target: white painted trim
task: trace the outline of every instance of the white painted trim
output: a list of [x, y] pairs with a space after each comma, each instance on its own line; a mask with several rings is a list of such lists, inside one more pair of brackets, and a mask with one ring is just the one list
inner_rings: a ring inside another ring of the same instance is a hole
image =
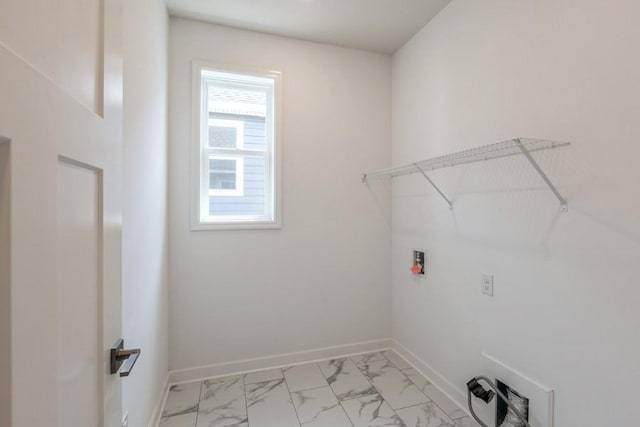
[[[210, 171], [208, 164], [210, 160], [229, 160], [234, 161], [235, 172], [233, 173], [235, 177], [235, 184], [236, 188], [232, 189], [210, 189], [206, 188], [202, 191], [206, 192], [201, 198], [207, 198], [211, 196], [244, 197], [244, 156], [236, 154], [235, 152], [230, 152], [223, 154], [219, 154], [211, 149], [209, 154], [203, 157], [203, 163], [207, 163], [207, 169]], [[208, 173], [206, 177], [210, 177]]]
[[152, 413], [152, 416], [149, 422], [148, 427], [155, 427], [159, 424], [164, 406], [169, 390], [169, 373], [167, 373], [162, 387], [156, 401], [156, 404]]
[[169, 385], [231, 375], [244, 374], [256, 371], [323, 361], [339, 357], [346, 357], [366, 353], [391, 349], [392, 339], [382, 339], [349, 344], [290, 353], [219, 363], [197, 367], [169, 371]]
[[433, 385], [469, 416], [471, 416], [467, 407], [466, 402], [467, 397], [464, 391], [458, 388], [443, 375], [432, 367], [426, 362], [421, 359], [414, 353], [394, 339], [392, 339], [392, 351], [402, 358], [417, 371], [422, 375]]
[[[193, 60], [191, 76], [191, 99], [190, 172], [190, 231], [261, 229], [282, 229], [282, 183], [283, 107], [283, 74], [279, 71], [260, 69], [235, 65], [218, 63], [204, 60]], [[204, 102], [201, 98], [202, 86], [201, 73], [203, 69], [225, 73], [242, 74], [249, 76], [268, 78], [273, 80], [273, 106], [272, 139], [271, 161], [266, 163], [273, 167], [270, 171], [272, 196], [272, 220], [260, 221], [203, 222], [200, 213], [200, 207], [203, 203], [200, 188], [202, 184], [201, 163], [201, 153], [202, 129], [200, 112]]]
[[75, 102], [94, 116], [103, 120], [103, 117], [92, 108], [88, 106], [82, 101], [80, 100], [67, 89], [60, 84], [38, 67], [0, 40], [0, 49], [4, 50], [8, 53], [13, 56], [23, 64], [29, 68], [34, 72], [53, 86], [62, 94]]
[[251, 223], [245, 222], [241, 222], [235, 225], [233, 222], [217, 223], [212, 222], [210, 223], [193, 224], [191, 227], [191, 231], [204, 231], [227, 230], [236, 230], [240, 231], [245, 230], [258, 230], [256, 229], [264, 230], [281, 229], [282, 225], [276, 222], [260, 221], [252, 221]]
[[484, 351], [481, 352], [482, 356], [488, 359], [492, 362], [506, 370], [512, 372], [547, 393], [553, 393], [554, 391], [553, 389], [547, 386], [542, 384], [523, 373], [507, 365], [493, 356], [488, 353]]

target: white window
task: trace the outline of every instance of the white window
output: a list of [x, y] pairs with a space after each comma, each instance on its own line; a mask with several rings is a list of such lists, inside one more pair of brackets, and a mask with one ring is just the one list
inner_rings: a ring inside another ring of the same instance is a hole
[[280, 226], [279, 204], [279, 152], [278, 135], [280, 74], [273, 72], [266, 73], [225, 71], [199, 63], [194, 63], [194, 131], [192, 169], [192, 229], [197, 230], [239, 228], [276, 228]]
[[243, 156], [244, 142], [244, 122], [240, 120], [212, 119], [208, 118], [207, 144], [202, 147], [203, 161], [208, 164], [203, 165], [203, 170], [208, 170], [208, 197], [210, 201], [213, 196], [244, 197], [244, 160]]
[[208, 188], [208, 198], [215, 196], [240, 197], [244, 196], [244, 166], [243, 157], [239, 156], [211, 155], [208, 158], [209, 179]]

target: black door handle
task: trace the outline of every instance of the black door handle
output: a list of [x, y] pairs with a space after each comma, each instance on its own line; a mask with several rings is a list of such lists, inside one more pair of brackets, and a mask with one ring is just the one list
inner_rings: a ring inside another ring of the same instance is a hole
[[[141, 349], [134, 349], [124, 350], [124, 339], [118, 339], [110, 349], [110, 372], [112, 375], [117, 373], [120, 371], [120, 377], [124, 377], [129, 376], [141, 353]], [[122, 367], [122, 370], [119, 369]]]

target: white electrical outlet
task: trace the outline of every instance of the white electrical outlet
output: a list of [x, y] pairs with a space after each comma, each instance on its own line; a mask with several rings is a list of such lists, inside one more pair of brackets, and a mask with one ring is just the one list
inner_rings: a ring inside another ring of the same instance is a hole
[[122, 427], [128, 427], [129, 423], [128, 422], [128, 411], [126, 411], [123, 416], [122, 421]]
[[493, 296], [494, 294], [494, 279], [493, 275], [482, 275], [482, 293], [485, 295], [489, 296]]

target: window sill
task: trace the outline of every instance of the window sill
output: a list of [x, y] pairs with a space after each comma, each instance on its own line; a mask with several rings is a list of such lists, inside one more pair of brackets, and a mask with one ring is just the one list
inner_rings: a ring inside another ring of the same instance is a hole
[[191, 231], [205, 231], [228, 230], [258, 230], [281, 229], [282, 227], [280, 222], [267, 221], [263, 222], [257, 221], [245, 222], [240, 221], [236, 222], [202, 222], [191, 224]]

